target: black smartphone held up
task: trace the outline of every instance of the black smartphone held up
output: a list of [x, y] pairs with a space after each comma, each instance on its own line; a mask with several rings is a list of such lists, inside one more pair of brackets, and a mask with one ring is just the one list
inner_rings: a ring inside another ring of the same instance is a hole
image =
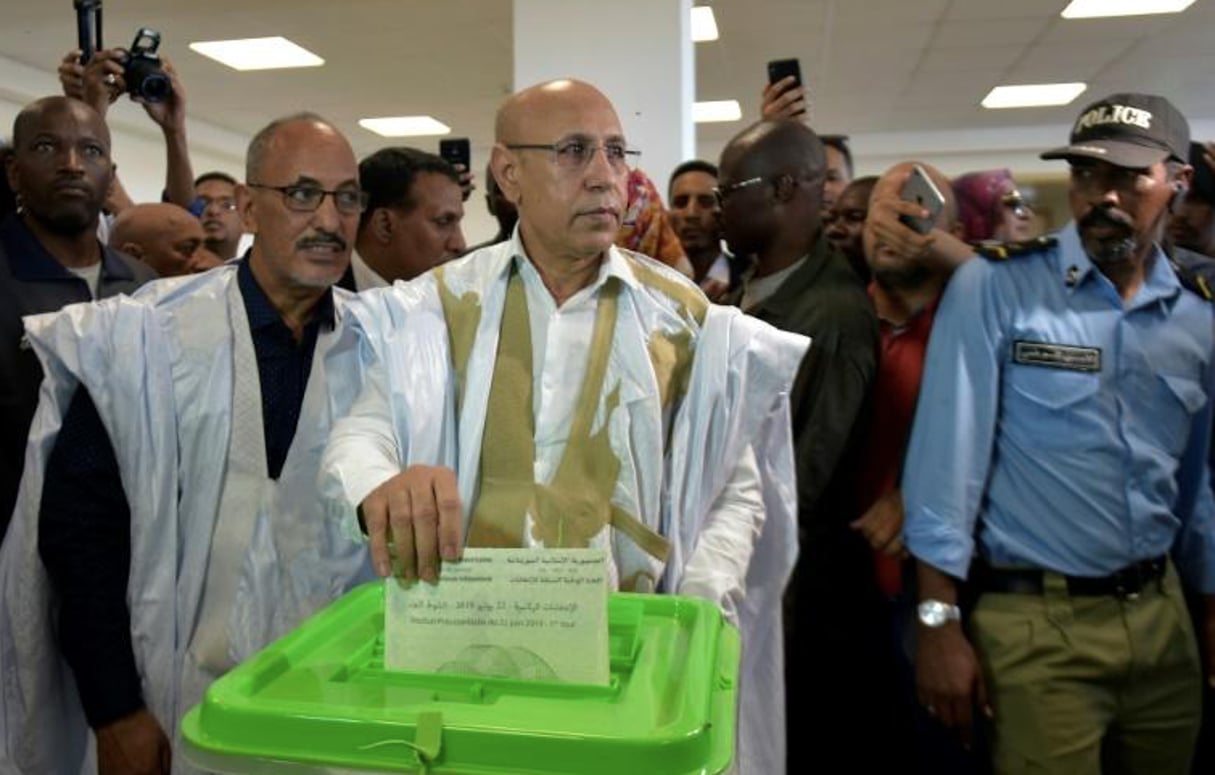
[[914, 230], [922, 234], [928, 234], [932, 229], [945, 205], [945, 200], [940, 191], [920, 165], [915, 165], [901, 191], [899, 196], [905, 201], [912, 202], [924, 208], [929, 214], [927, 218], [918, 218], [906, 215], [900, 216], [900, 220]]
[[470, 143], [468, 138], [441, 139], [439, 146], [439, 156], [452, 165], [463, 165], [463, 171], [471, 170], [470, 161]]
[[774, 84], [792, 75], [796, 80], [793, 86], [801, 86], [802, 82], [800, 64], [798, 58], [789, 58], [769, 61], [767, 66], [768, 70], [768, 79], [770, 84]]
[[[775, 84], [790, 76], [794, 77], [795, 81], [792, 86], [788, 87], [780, 93], [803, 85], [799, 61], [796, 57], [769, 61], [767, 66], [769, 84]], [[806, 111], [802, 110], [793, 115], [801, 115]]]

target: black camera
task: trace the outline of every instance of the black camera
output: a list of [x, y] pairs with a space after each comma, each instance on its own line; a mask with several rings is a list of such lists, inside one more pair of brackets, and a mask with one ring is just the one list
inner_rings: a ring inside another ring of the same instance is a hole
[[[172, 92], [171, 82], [164, 70], [158, 53], [160, 33], [149, 28], [142, 28], [137, 32], [133, 42], [125, 57], [123, 77], [130, 95], [152, 102], [163, 102]], [[78, 44], [81, 51], [81, 64], [87, 64], [95, 52], [102, 49], [102, 0], [73, 0], [77, 18]]]
[[164, 70], [159, 56], [157, 52], [160, 44], [160, 35], [157, 31], [147, 28], [141, 28], [137, 33], [126, 57], [123, 76], [129, 93], [134, 97], [140, 97], [149, 102], [160, 102], [169, 97], [172, 91], [171, 82]]

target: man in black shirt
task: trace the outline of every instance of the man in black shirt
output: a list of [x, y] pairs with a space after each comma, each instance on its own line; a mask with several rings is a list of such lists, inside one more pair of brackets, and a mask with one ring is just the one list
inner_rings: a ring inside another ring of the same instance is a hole
[[[30, 332], [33, 347], [49, 367], [45, 419], [62, 412], [62, 428], [39, 424], [30, 460], [46, 458], [45, 470], [29, 470], [10, 544], [0, 558], [1, 615], [8, 615], [16, 647], [0, 644], [0, 672], [15, 674], [21, 693], [4, 696], [0, 716], [12, 722], [0, 738], [0, 771], [10, 758], [29, 772], [78, 770], [83, 729], [65, 722], [82, 715], [96, 735], [99, 772], [169, 772], [177, 724], [213, 679], [287, 631], [356, 582], [367, 567], [364, 548], [343, 535], [314, 491], [329, 422], [344, 406], [322, 373], [324, 353], [336, 342], [335, 322], [345, 298], [330, 288], [345, 272], [364, 199], [351, 146], [337, 130], [314, 115], [298, 115], [274, 122], [253, 138], [247, 160], [247, 184], [237, 190], [242, 216], [256, 236], [251, 252], [239, 262], [176, 285], [161, 285], [120, 304], [97, 304], [34, 322]], [[55, 641], [75, 680], [54, 697], [38, 696], [39, 668], [53, 671], [57, 658], [40, 656], [35, 612], [48, 619], [42, 631]], [[50, 582], [43, 611], [30, 611], [28, 586], [41, 583], [34, 564], [40, 556]], [[13, 739], [24, 730], [45, 742], [26, 746]], [[3, 663], [9, 653], [19, 656], [14, 666]], [[72, 707], [55, 711], [56, 698]]]
[[62, 97], [50, 97], [33, 103], [21, 112], [14, 125], [12, 152], [6, 165], [9, 183], [22, 203], [21, 211], [0, 220], [0, 540], [13, 510], [24, 462], [26, 440], [37, 403], [42, 370], [24, 338], [23, 315], [55, 311], [68, 304], [132, 292], [156, 273], [117, 251], [102, 246], [97, 237], [99, 213], [115, 169], [110, 157], [110, 136], [103, 119], [84, 103]]

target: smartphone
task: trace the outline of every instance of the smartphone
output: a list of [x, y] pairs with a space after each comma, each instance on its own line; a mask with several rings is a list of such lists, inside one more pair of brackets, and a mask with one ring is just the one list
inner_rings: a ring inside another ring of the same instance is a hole
[[[784, 91], [802, 86], [802, 80], [799, 61], [796, 57], [769, 61], [767, 65], [769, 84], [774, 84], [790, 76], [795, 78], [795, 83]], [[800, 110], [792, 115], [799, 116], [806, 111]]]
[[795, 58], [771, 60], [767, 65], [769, 83], [774, 84], [789, 76], [793, 76], [796, 80], [793, 87], [802, 85], [801, 74], [799, 60]]
[[911, 228], [922, 234], [928, 234], [933, 228], [945, 204], [944, 196], [920, 165], [915, 165], [901, 191], [900, 196], [904, 201], [913, 202], [925, 209], [929, 214], [927, 218], [918, 218], [906, 215], [900, 216], [900, 220]]
[[453, 165], [463, 165], [463, 171], [471, 170], [470, 161], [470, 143], [468, 138], [452, 138], [439, 141], [439, 154], [444, 160]]

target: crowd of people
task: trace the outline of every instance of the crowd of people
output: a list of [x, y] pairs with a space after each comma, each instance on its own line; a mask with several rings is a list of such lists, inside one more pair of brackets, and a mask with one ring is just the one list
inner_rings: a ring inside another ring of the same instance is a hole
[[[418, 148], [386, 147], [359, 161], [340, 129], [308, 112], [273, 119], [249, 141], [243, 178], [191, 169], [184, 86], [168, 61], [169, 97], [143, 105], [166, 139], [164, 201], [134, 204], [116, 176], [105, 112], [125, 90], [120, 51], [99, 51], [86, 66], [70, 51], [58, 67], [64, 94], [35, 100], [18, 114], [4, 155], [7, 188], [0, 197], [0, 422], [5, 430], [0, 475], [0, 773], [190, 773], [180, 751], [180, 721], [212, 682], [360, 582], [388, 575], [435, 584], [466, 547], [605, 548], [613, 589], [711, 599], [743, 635], [735, 771], [749, 775], [830, 770], [944, 773], [1203, 773], [1212, 766], [1215, 671], [1215, 502], [1211, 481], [1215, 336], [1215, 146], [1192, 143], [1186, 118], [1163, 96], [1114, 93], [1083, 108], [1065, 145], [1042, 154], [1067, 164], [1071, 223], [1038, 235], [1032, 203], [1005, 168], [947, 178], [927, 160], [906, 159], [876, 176], [856, 177], [847, 137], [814, 132], [805, 90], [788, 80], [764, 88], [762, 118], [735, 135], [717, 160], [690, 159], [673, 170], [664, 193], [637, 165], [613, 105], [594, 85], [568, 79], [537, 84], [507, 97], [496, 115], [484, 200], [501, 228], [491, 241], [468, 248], [461, 226], [474, 175]], [[942, 194], [936, 212], [902, 196], [920, 175]]]

